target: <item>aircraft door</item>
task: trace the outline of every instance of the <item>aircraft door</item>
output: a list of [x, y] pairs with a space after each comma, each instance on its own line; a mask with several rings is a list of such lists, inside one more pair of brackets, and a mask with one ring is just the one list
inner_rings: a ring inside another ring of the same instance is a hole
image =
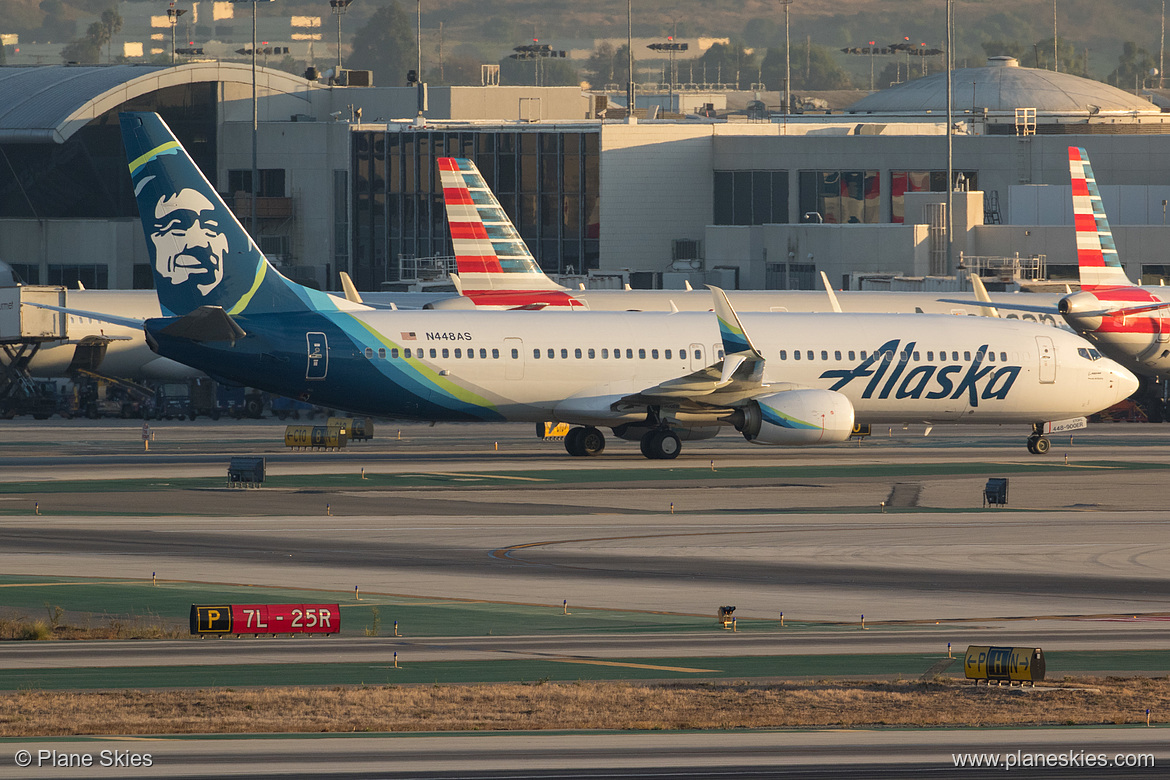
[[310, 332], [306, 334], [307, 344], [307, 357], [306, 380], [324, 380], [327, 374], [328, 364], [328, 347], [326, 335], [321, 332]]
[[1036, 339], [1039, 356], [1039, 383], [1055, 383], [1056, 367], [1055, 352], [1053, 342], [1051, 338], [1046, 336], [1037, 336]]
[[524, 348], [522, 339], [513, 337], [504, 339], [504, 345], [505, 379], [512, 380], [520, 380], [524, 378]]
[[708, 363], [705, 358], [705, 350], [702, 344], [695, 343], [690, 345], [688, 350], [688, 354], [690, 358], [690, 367], [691, 371], [698, 371], [707, 367]]

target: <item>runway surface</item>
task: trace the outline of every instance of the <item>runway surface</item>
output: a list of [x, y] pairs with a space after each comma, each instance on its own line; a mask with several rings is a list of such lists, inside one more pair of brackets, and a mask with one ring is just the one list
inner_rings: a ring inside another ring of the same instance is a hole
[[[0, 450], [0, 575], [122, 578], [307, 588], [330, 593], [410, 596], [692, 615], [712, 615], [717, 605], [734, 604], [743, 620], [788, 620], [823, 626], [790, 632], [688, 633], [349, 638], [285, 641], [7, 644], [0, 646], [0, 669], [29, 669], [224, 664], [363, 663], [400, 651], [417, 661], [496, 660], [550, 656], [625, 657], [940, 652], [945, 643], [1018, 643], [1058, 651], [1164, 650], [1170, 637], [1170, 539], [1164, 488], [1170, 463], [1170, 426], [1112, 425], [1056, 440], [1046, 459], [1026, 454], [1020, 430], [940, 428], [931, 432], [891, 430], [861, 444], [800, 451], [754, 447], [729, 437], [690, 444], [676, 462], [645, 462], [632, 444], [613, 442], [599, 459], [569, 459], [559, 443], [535, 441], [529, 426], [407, 426], [381, 425], [374, 441], [333, 453], [288, 453], [277, 444], [281, 424], [226, 421], [155, 426], [150, 452], [143, 451], [140, 423], [7, 424]], [[981, 732], [816, 732], [720, 735], [418, 737], [134, 742], [135, 749], [160, 746], [152, 776], [330, 773], [347, 776], [406, 774], [565, 776], [661, 776], [672, 757], [693, 776], [825, 776], [833, 765], [856, 763], [873, 776], [953, 772], [951, 746], [1033, 744], [1138, 748], [1167, 745], [1136, 730]], [[228, 458], [239, 453], [267, 456], [271, 486], [250, 492], [220, 487]], [[990, 475], [1011, 479], [1008, 507], [983, 509], [982, 487]], [[80, 776], [73, 770], [41, 769], [35, 776]], [[1138, 776], [1140, 770], [1112, 769], [1110, 777]]]
[[[746, 733], [605, 734], [535, 733], [516, 735], [400, 735], [310, 736], [299, 739], [231, 738], [55, 741], [0, 745], [0, 762], [9, 763], [17, 750], [28, 750], [34, 758], [44, 751], [92, 756], [95, 764], [102, 760], [102, 750], [150, 756], [150, 769], [91, 771], [40, 766], [29, 770], [28, 776], [54, 778], [141, 776], [177, 778], [197, 776], [330, 777], [503, 778], [747, 778], [840, 777], [843, 771], [866, 778], [1031, 776], [1093, 778], [1156, 778], [1170, 759], [1170, 747], [1163, 729], [1125, 728], [1087, 729], [852, 731], [815, 730], [757, 731]], [[1023, 753], [1080, 760], [1082, 766], [1035, 773], [955, 766], [958, 753], [977, 753], [1000, 761], [1023, 760]], [[1085, 755], [1104, 756], [1105, 768], [1084, 768]]]

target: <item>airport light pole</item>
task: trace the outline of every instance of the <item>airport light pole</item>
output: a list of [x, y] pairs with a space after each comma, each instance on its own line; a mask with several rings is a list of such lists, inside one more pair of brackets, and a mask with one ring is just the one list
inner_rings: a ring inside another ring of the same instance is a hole
[[331, 13], [337, 18], [337, 72], [339, 76], [342, 68], [342, 18], [347, 12], [349, 6], [354, 0], [330, 0]]
[[789, 10], [793, 0], [779, 0], [780, 3], [784, 5], [785, 17], [785, 93], [784, 112], [786, 117], [791, 111], [791, 91], [790, 87], [791, 81], [790, 58], [789, 14]]
[[669, 62], [670, 72], [668, 83], [668, 96], [669, 110], [674, 112], [673, 97], [673, 87], [675, 79], [675, 67], [674, 60], [676, 51], [687, 51], [690, 46], [686, 43], [678, 43], [674, 41], [674, 36], [668, 36], [668, 42], [664, 43], [655, 43], [647, 45], [649, 49], [657, 51], [668, 51], [670, 58]]
[[179, 17], [187, 12], [186, 9], [175, 9], [173, 0], [172, 1], [167, 11], [168, 20], [171, 30], [172, 58], [171, 59], [172, 65], [176, 65], [176, 29]]
[[230, 0], [235, 3], [248, 2], [252, 5], [251, 58], [252, 84], [252, 156], [250, 229], [254, 240], [258, 242], [258, 236], [256, 230], [258, 186], [258, 117], [256, 57], [257, 53], [257, 2], [272, 2], [272, 0]]

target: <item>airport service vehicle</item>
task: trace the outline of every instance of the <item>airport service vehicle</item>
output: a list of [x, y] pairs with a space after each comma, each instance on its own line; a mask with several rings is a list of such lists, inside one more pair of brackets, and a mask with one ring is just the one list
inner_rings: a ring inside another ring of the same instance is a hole
[[564, 421], [576, 426], [564, 440], [571, 455], [594, 455], [605, 449], [604, 426], [622, 438], [639, 441], [646, 458], [674, 458], [683, 439], [707, 438], [731, 427], [755, 444], [804, 445], [846, 441], [856, 423], [934, 422], [1031, 424], [1033, 451], [1047, 450], [1044, 425], [1081, 418], [1129, 396], [1137, 382], [1124, 368], [1097, 355], [1075, 334], [1031, 323], [978, 317], [865, 314], [736, 313], [720, 289], [712, 293], [713, 312], [392, 311], [364, 306], [297, 285], [273, 268], [156, 113], [122, 113], [120, 120], [163, 315], [143, 322], [148, 343], [156, 352], [226, 380], [361, 415], [452, 421]]
[[1069, 162], [1081, 290], [1061, 299], [1058, 305], [1059, 312], [1073, 329], [1090, 340], [1104, 353], [1136, 373], [1147, 376], [1166, 376], [1170, 371], [1170, 322], [1166, 310], [1170, 303], [1170, 288], [1134, 285], [1126, 275], [1120, 261], [1094, 174], [1086, 150], [1079, 147], [1069, 147]]
[[[568, 290], [545, 275], [471, 159], [457, 158], [437, 159], [458, 272], [454, 280], [462, 295], [431, 302], [426, 308], [447, 309], [542, 309], [680, 311], [708, 311], [713, 307], [706, 291], [680, 290]], [[852, 312], [967, 314], [986, 314], [987, 303], [971, 296], [967, 301], [955, 293], [772, 291], [728, 291], [728, 298], [737, 311], [819, 312], [841, 310]], [[1004, 318], [1037, 321], [1060, 327], [1062, 323], [1056, 310], [1059, 295], [995, 293], [985, 299], [1004, 310]], [[364, 296], [367, 301], [378, 302], [377, 294]]]

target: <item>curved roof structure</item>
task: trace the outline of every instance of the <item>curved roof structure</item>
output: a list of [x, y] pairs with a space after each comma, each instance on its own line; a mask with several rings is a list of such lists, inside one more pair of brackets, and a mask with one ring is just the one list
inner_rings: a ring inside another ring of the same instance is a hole
[[[1012, 113], [1018, 108], [1035, 108], [1038, 113], [1057, 114], [1159, 114], [1161, 110], [1149, 101], [1107, 84], [1065, 73], [1022, 67], [1012, 57], [992, 57], [985, 67], [952, 70], [952, 109], [958, 111], [969, 110]], [[946, 111], [946, 72], [907, 82], [867, 96], [846, 109], [849, 113], [917, 113]]]
[[[166, 87], [199, 82], [230, 82], [252, 86], [252, 72], [250, 64], [211, 61], [172, 66], [135, 65], [79, 66], [68, 65], [0, 67], [0, 143], [62, 143], [86, 123], [119, 105], [135, 98]], [[307, 93], [318, 86], [288, 72], [257, 67], [257, 88], [265, 94], [284, 94]]]

